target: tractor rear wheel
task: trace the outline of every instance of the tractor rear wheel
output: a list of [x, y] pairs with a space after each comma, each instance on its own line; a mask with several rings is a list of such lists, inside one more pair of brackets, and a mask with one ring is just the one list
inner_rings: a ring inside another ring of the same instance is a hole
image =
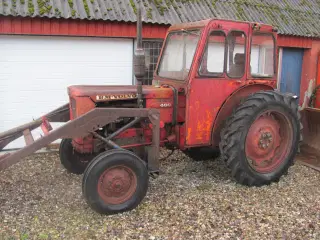
[[294, 164], [294, 159], [298, 149], [298, 145], [301, 138], [301, 129], [300, 116], [298, 110], [297, 100], [293, 98], [275, 91], [265, 91], [256, 93], [247, 98], [235, 111], [228, 119], [224, 128], [221, 132], [221, 137], [220, 150], [223, 158], [232, 172], [232, 175], [239, 183], [250, 186], [259, 186], [278, 181], [282, 175], [287, 173], [290, 166]]
[[61, 143], [60, 144], [59, 151], [60, 161], [62, 165], [66, 168], [68, 172], [76, 174], [82, 174], [86, 168], [89, 163], [97, 154], [91, 153], [85, 153], [85, 154], [77, 152], [73, 147], [72, 144], [72, 139], [62, 139]]
[[97, 212], [103, 214], [113, 214], [131, 210], [138, 206], [145, 196], [147, 192], [149, 175], [145, 162], [130, 151], [116, 149], [118, 150], [109, 150], [100, 154], [90, 163], [86, 169], [83, 177], [82, 188], [83, 194], [90, 207]]

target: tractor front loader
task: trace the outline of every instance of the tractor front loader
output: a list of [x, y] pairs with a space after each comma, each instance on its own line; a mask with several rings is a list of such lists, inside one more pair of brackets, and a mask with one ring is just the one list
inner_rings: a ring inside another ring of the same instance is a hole
[[302, 109], [301, 114], [304, 127], [304, 137], [303, 142], [301, 145], [301, 153], [299, 157], [303, 164], [319, 171], [320, 171], [320, 97], [319, 93], [320, 85], [320, 54], [318, 58], [317, 68], [318, 70], [315, 89], [314, 87], [308, 103], [308, 106]]
[[[238, 183], [250, 186], [262, 186], [279, 180], [293, 164], [301, 138], [300, 118], [296, 96], [279, 92], [273, 89], [277, 86], [277, 30], [271, 26], [256, 23], [211, 19], [190, 23], [179, 24], [170, 27], [156, 67], [152, 86], [143, 85], [142, 81], [146, 67], [141, 33], [142, 25], [140, 8], [137, 15], [137, 46], [134, 59], [134, 71], [137, 82], [137, 86], [69, 86], [68, 91], [70, 100], [68, 104], [32, 122], [0, 134], [0, 149], [18, 137], [24, 136], [27, 146], [10, 155], [3, 155], [0, 161], [0, 169], [6, 168], [53, 141], [62, 137], [59, 151], [61, 163], [70, 173], [83, 174], [82, 190], [84, 196], [91, 208], [100, 213], [111, 214], [130, 210], [137, 207], [147, 193], [149, 176], [156, 177], [159, 173], [159, 147], [181, 150], [193, 158], [198, 159], [204, 149], [218, 150], [230, 169], [232, 176]], [[45, 135], [41, 138], [35, 141], [30, 132], [41, 125]], [[50, 122], [64, 122], [66, 123], [53, 131], [50, 126]]]

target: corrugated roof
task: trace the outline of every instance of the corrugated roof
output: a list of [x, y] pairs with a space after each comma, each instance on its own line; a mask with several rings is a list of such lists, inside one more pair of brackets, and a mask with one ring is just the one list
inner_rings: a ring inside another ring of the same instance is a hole
[[28, 17], [41, 17], [73, 19], [104, 20], [134, 22], [136, 21], [136, 9], [139, 4], [141, 5], [144, 22], [162, 24], [172, 24], [184, 22], [195, 21], [210, 18], [218, 18], [261, 22], [271, 24], [278, 27], [281, 34], [301, 36], [305, 36], [320, 37], [320, 0], [212, 0], [0, 0], [0, 15], [6, 15]]

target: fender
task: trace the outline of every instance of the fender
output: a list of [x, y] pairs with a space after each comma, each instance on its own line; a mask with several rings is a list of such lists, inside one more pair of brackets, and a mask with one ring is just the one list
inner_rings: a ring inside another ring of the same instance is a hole
[[225, 100], [216, 117], [213, 126], [211, 136], [211, 146], [216, 147], [219, 145], [220, 139], [220, 132], [223, 127], [227, 117], [231, 115], [233, 110], [240, 104], [241, 100], [245, 98], [251, 94], [263, 90], [275, 90], [271, 86], [262, 84], [256, 84], [252, 85], [246, 85], [241, 88], [240, 88], [235, 91]]

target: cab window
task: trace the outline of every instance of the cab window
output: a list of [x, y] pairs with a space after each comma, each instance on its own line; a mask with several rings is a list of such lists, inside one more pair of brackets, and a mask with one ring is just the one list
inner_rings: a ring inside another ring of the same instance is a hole
[[210, 33], [207, 43], [206, 48], [204, 52], [199, 71], [199, 74], [204, 76], [208, 76], [217, 77], [222, 75], [224, 71], [225, 47], [225, 41], [226, 37], [224, 32], [220, 31], [215, 31]]
[[241, 78], [244, 74], [245, 70], [246, 56], [245, 58], [246, 42], [246, 37], [244, 32], [240, 31], [232, 31], [228, 34], [227, 41], [228, 45], [227, 54], [227, 75], [231, 78]]
[[163, 53], [161, 59], [159, 67], [158, 74], [161, 77], [178, 80], [185, 80], [189, 73], [193, 60], [196, 50], [200, 36], [200, 30], [181, 30], [183, 31], [171, 32], [168, 36], [165, 45]]
[[250, 66], [251, 76], [256, 77], [272, 77], [274, 74], [274, 45], [275, 45], [273, 36], [270, 34], [254, 33], [252, 37], [251, 47]]

